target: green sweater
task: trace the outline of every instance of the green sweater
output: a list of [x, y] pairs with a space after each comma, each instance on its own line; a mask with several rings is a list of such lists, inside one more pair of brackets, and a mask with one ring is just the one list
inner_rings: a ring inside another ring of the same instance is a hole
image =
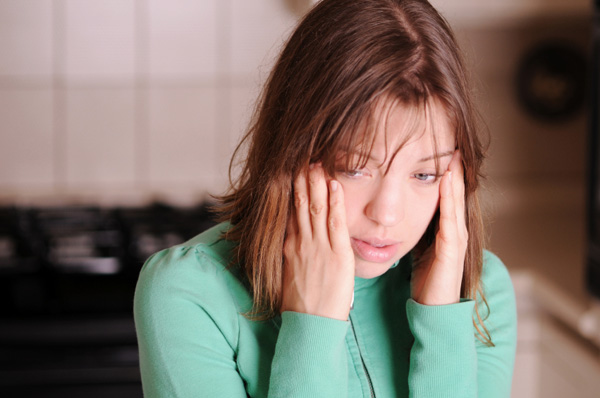
[[[475, 301], [464, 300], [457, 304], [438, 306], [423, 306], [410, 298], [410, 255], [404, 258], [382, 276], [371, 279], [355, 278], [355, 298], [348, 322], [295, 312], [284, 312], [280, 317], [264, 322], [251, 321], [242, 315], [252, 308], [252, 298], [243, 282], [226, 268], [233, 247], [231, 242], [219, 239], [219, 235], [229, 224], [220, 224], [185, 243], [159, 252], [148, 259], [141, 272], [135, 295], [134, 309], [139, 347], [141, 373], [145, 397], [350, 397], [417, 397], [421, 398], [462, 397], [509, 397], [516, 342], [516, 313], [514, 293], [507, 270], [497, 257], [486, 251], [484, 257], [483, 282], [490, 312], [485, 323], [496, 346], [490, 347], [478, 341], [473, 323]], [[487, 314], [485, 306], [480, 305], [483, 315]]]

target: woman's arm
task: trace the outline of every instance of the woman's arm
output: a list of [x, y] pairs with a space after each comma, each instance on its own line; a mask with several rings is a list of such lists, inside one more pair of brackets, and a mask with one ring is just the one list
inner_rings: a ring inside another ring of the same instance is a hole
[[271, 371], [269, 397], [293, 398], [334, 397], [344, 398], [348, 396], [348, 362], [345, 338], [349, 327], [349, 322], [296, 312], [287, 311], [282, 314], [282, 326], [279, 334]]
[[342, 186], [335, 180], [327, 181], [321, 164], [314, 164], [307, 170], [301, 172], [294, 182], [294, 210], [288, 225], [284, 249], [284, 270], [282, 306], [282, 323], [272, 367], [270, 395], [280, 397], [347, 396], [348, 373], [345, 338], [349, 325], [348, 319], [354, 283], [354, 254], [351, 247], [346, 221]]
[[473, 324], [475, 301], [465, 300], [457, 304], [430, 306], [420, 304], [413, 300], [407, 301], [407, 314], [411, 331], [415, 339], [411, 352], [410, 362], [409, 387], [411, 397], [462, 397], [509, 398], [510, 393], [516, 346], [516, 309], [514, 292], [508, 272], [500, 260], [490, 252], [485, 252], [484, 257], [483, 282], [490, 314], [483, 302], [478, 303], [480, 313], [489, 332], [494, 346], [489, 346], [480, 341], [478, 333]]
[[513, 288], [505, 267], [498, 258], [487, 252], [484, 257], [482, 284], [485, 290], [488, 307], [483, 303], [477, 303], [481, 315], [491, 335], [494, 346], [489, 346], [478, 340], [479, 334], [473, 324], [475, 301], [459, 298], [468, 235], [465, 222], [464, 183], [460, 155], [457, 150], [440, 184], [440, 225], [434, 248], [413, 271], [412, 284], [412, 299], [407, 302], [407, 314], [410, 328], [414, 338], [410, 359], [409, 388], [411, 397], [509, 397], [516, 344], [516, 308]]
[[[348, 371], [345, 342], [354, 280], [354, 259], [345, 222], [343, 193], [340, 185], [327, 183], [321, 166], [317, 165], [309, 172], [302, 173], [295, 183], [295, 213], [286, 238], [284, 279], [281, 328], [277, 334], [272, 362], [269, 364], [271, 352], [263, 347], [259, 347], [248, 367], [254, 367], [267, 362], [270, 366], [254, 376], [256, 382], [268, 386], [268, 397], [312, 397], [316, 395], [343, 397], [347, 395]], [[140, 351], [140, 364], [145, 397], [175, 396], [180, 397], [204, 396], [219, 397], [246, 397], [247, 376], [237, 361], [238, 340], [242, 333], [256, 333], [240, 329], [238, 316], [241, 311], [230, 296], [231, 285], [223, 282], [223, 277], [215, 277], [215, 273], [228, 271], [215, 265], [194, 247], [175, 247], [157, 254], [147, 261], [140, 275], [135, 300], [135, 315]], [[256, 336], [246, 336], [251, 340]]]
[[502, 398], [510, 397], [510, 393], [517, 342], [517, 314], [515, 294], [509, 274], [501, 260], [490, 252], [484, 252], [484, 265], [482, 281], [489, 307], [479, 303], [480, 313], [490, 334], [494, 347], [490, 347], [477, 340], [476, 344], [478, 359], [478, 389], [480, 397]]
[[439, 225], [434, 244], [422, 257], [413, 271], [411, 282], [411, 295], [416, 302], [426, 305], [442, 305], [458, 303], [460, 299], [461, 288], [468, 237], [468, 232], [466, 227], [464, 174], [459, 150], [456, 150], [447, 170], [440, 181], [440, 195], [439, 206], [440, 214]]
[[318, 164], [311, 164], [309, 171], [301, 171], [294, 182], [294, 210], [288, 225], [284, 247], [284, 265], [283, 294], [281, 312], [292, 311], [321, 316], [346, 321], [350, 310], [354, 284], [355, 262], [348, 231], [342, 186], [335, 180], [327, 181], [322, 166]]
[[251, 299], [244, 286], [221, 264], [210, 255], [212, 249], [204, 245], [172, 247], [156, 254], [147, 261], [140, 274], [135, 296], [134, 309], [140, 357], [140, 366], [145, 397], [246, 397], [251, 391], [254, 396], [273, 397], [312, 397], [323, 392], [329, 396], [344, 397], [348, 382], [345, 338], [349, 322], [289, 311], [283, 314], [279, 332], [273, 322], [250, 322], [240, 314], [250, 309]]
[[[134, 302], [134, 313], [139, 346], [140, 365], [144, 394], [146, 398], [207, 396], [214, 397], [246, 397], [244, 384], [237, 370], [234, 347], [239, 325], [234, 315], [237, 311], [221, 278], [211, 276], [218, 272], [216, 268], [198, 261], [199, 252], [193, 247], [175, 247], [157, 253], [146, 262], [138, 280]], [[217, 326], [211, 309], [218, 303], [222, 311], [221, 321]]]

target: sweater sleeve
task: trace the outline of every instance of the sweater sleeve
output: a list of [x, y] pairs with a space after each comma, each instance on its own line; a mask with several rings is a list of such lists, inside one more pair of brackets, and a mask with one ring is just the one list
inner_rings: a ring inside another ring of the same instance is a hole
[[348, 396], [348, 369], [346, 353], [345, 338], [349, 326], [349, 322], [295, 312], [286, 311], [282, 315], [282, 325], [277, 342], [275, 354], [272, 367], [269, 397], [293, 398], [298, 397], [338, 397], [342, 398]]
[[475, 302], [471, 300], [462, 300], [457, 304], [438, 306], [426, 306], [409, 299], [407, 303], [407, 317], [414, 341], [410, 356], [409, 389], [411, 397], [462, 397], [510, 398], [510, 393], [516, 346], [516, 308], [514, 292], [508, 272], [500, 260], [490, 252], [485, 252], [482, 282], [488, 306], [480, 302], [478, 309], [490, 334], [493, 346], [487, 345], [479, 340], [479, 335], [473, 323], [475, 315]]
[[[250, 330], [240, 328], [240, 309], [237, 301], [249, 299], [246, 292], [237, 291], [231, 280], [224, 277], [225, 269], [214, 264], [215, 260], [196, 247], [176, 247], [157, 253], [146, 262], [139, 277], [134, 302], [134, 313], [138, 338], [140, 367], [145, 398], [164, 397], [247, 397], [247, 375], [240, 368], [238, 361], [240, 341], [245, 337], [249, 340], [254, 340]], [[252, 382], [266, 385], [261, 396], [268, 390], [268, 397], [284, 397], [345, 396], [339, 393], [347, 388], [347, 362], [344, 341], [349, 322], [290, 312], [284, 312], [279, 333], [274, 335], [275, 354], [266, 371], [256, 372], [256, 367], [263, 363], [266, 350], [253, 353], [245, 371], [267, 379]], [[271, 323], [260, 323], [258, 327], [276, 327]], [[244, 356], [249, 351], [246, 346]]]
[[238, 325], [235, 319], [221, 320], [217, 324], [211, 308], [219, 305], [224, 313], [236, 311], [225, 289], [214, 276], [218, 271], [197, 260], [198, 254], [194, 248], [184, 247], [175, 247], [157, 253], [146, 262], [139, 277], [134, 300], [134, 315], [138, 340], [140, 367], [144, 396], [148, 398], [169, 397], [246, 397], [244, 384], [237, 371], [234, 348]]

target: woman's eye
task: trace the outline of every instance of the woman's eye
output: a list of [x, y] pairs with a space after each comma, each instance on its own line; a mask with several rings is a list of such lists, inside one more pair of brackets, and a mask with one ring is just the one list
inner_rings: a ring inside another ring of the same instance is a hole
[[367, 171], [360, 169], [353, 169], [347, 170], [343, 168], [339, 168], [336, 172], [345, 177], [353, 179], [354, 178], [358, 178], [363, 177], [367, 175]]
[[422, 173], [417, 173], [413, 176], [418, 180], [424, 182], [431, 183], [435, 181], [437, 177], [437, 175], [436, 174]]
[[345, 171], [346, 176], [353, 178], [362, 177], [364, 174], [365, 173], [361, 170], [347, 170], [349, 171]]

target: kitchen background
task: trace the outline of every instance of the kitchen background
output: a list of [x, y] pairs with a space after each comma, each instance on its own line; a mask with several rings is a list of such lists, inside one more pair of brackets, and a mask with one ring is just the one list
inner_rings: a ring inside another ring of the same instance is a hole
[[[253, 102], [283, 41], [312, 1], [304, 0], [0, 0], [0, 205], [7, 211], [32, 208], [34, 220], [45, 219], [39, 208], [84, 206], [94, 214], [111, 209], [120, 209], [114, 220], [138, 220], [158, 201], [158, 212], [180, 211], [204, 215], [200, 202], [226, 189], [229, 158], [251, 115]], [[471, 67], [478, 102], [491, 139], [484, 196], [489, 209], [490, 248], [502, 258], [511, 271], [519, 299], [520, 333], [513, 397], [596, 396], [600, 376], [600, 309], [585, 289], [587, 128], [588, 114], [584, 105], [561, 117], [540, 115], [519, 102], [517, 78], [531, 52], [549, 43], [589, 59], [592, 15], [592, 0], [432, 0], [452, 23]], [[63, 341], [91, 332], [68, 317], [55, 324], [51, 323], [64, 316], [56, 308], [39, 316], [50, 323], [23, 322], [13, 311], [0, 330], [0, 386], [21, 391], [26, 380], [34, 396], [95, 396], [84, 387], [92, 384], [98, 395], [135, 395], [139, 390], [129, 319], [100, 316], [86, 320], [111, 335], [110, 342], [94, 343], [109, 359], [89, 366], [90, 372], [105, 372], [106, 376], [63, 376], [91, 363], [84, 354], [56, 356], [57, 348], [40, 336], [53, 329], [63, 353], [66, 346], [78, 353], [89, 349]], [[0, 281], [14, 281], [14, 271], [0, 271]], [[119, 350], [106, 354], [114, 342], [119, 341]], [[59, 333], [71, 326], [73, 331], [69, 336]], [[47, 365], [35, 355], [43, 351]], [[60, 377], [51, 369], [64, 367]], [[73, 300], [77, 300], [77, 290], [69, 290]], [[111, 295], [115, 285], [100, 294]], [[36, 324], [38, 334], [28, 332]], [[585, 75], [583, 67], [575, 74]]]

